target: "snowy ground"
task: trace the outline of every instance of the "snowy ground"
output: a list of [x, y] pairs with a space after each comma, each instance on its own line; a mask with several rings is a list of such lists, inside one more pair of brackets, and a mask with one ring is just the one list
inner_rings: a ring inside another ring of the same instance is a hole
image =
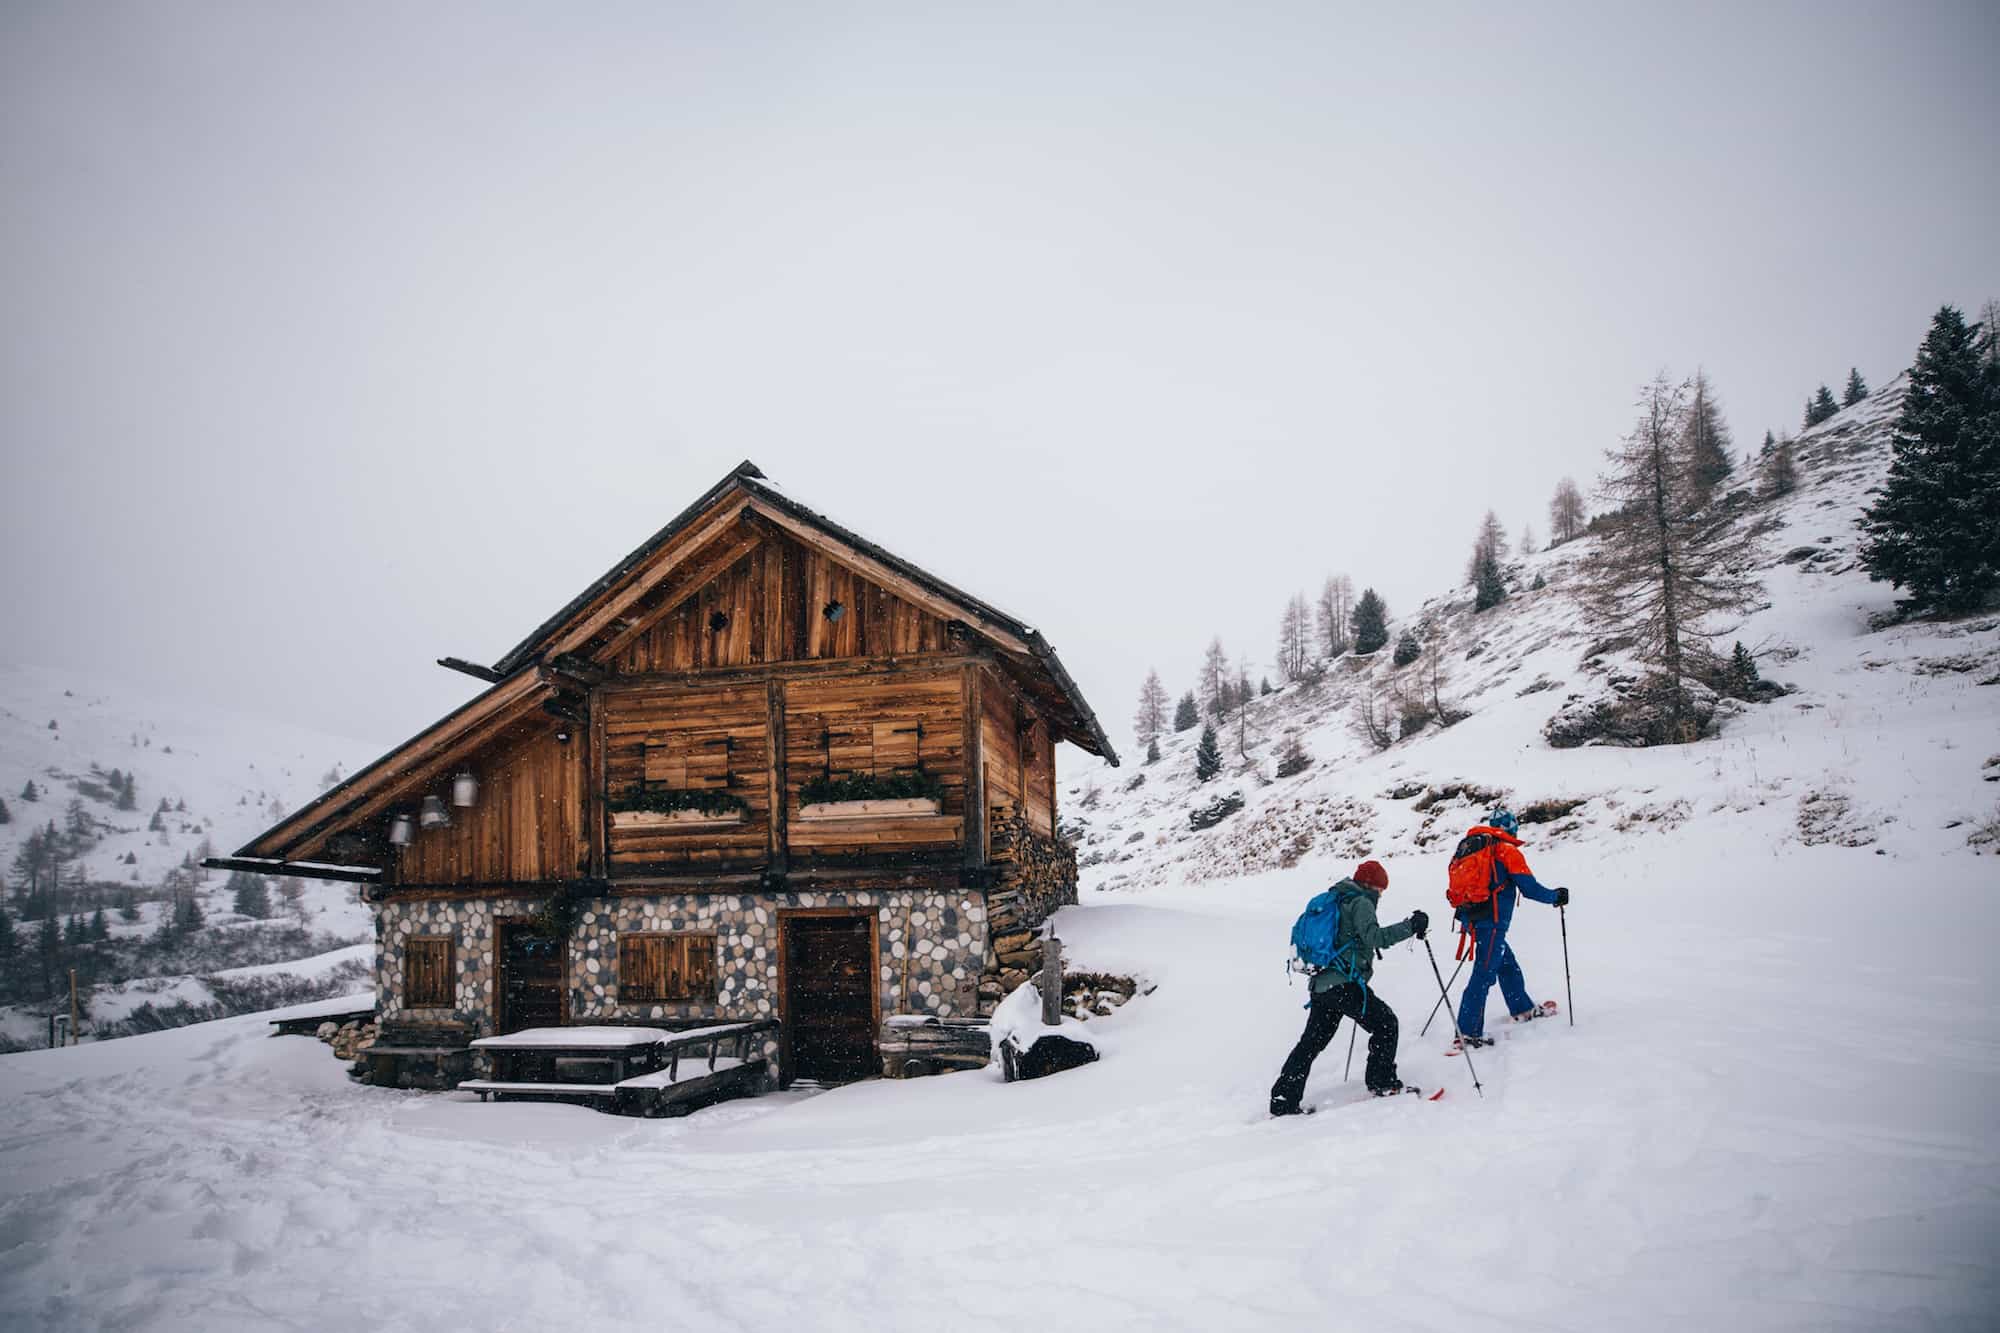
[[[1018, 1327], [1027, 1318], [1073, 1327], [1282, 1328], [1334, 1312], [1373, 1328], [1989, 1329], [2000, 1306], [1992, 1237], [2000, 1233], [2000, 1063], [1983, 920], [1993, 865], [1964, 855], [1892, 869], [1866, 848], [1799, 848], [1747, 877], [1739, 851], [1684, 832], [1652, 837], [1644, 855], [1550, 854], [1549, 876], [1579, 886], [1570, 921], [1579, 1023], [1515, 1031], [1481, 1059], [1482, 1100], [1439, 1032], [1415, 1038], [1435, 988], [1419, 945], [1400, 946], [1379, 967], [1379, 992], [1406, 1017], [1405, 1078], [1449, 1089], [1441, 1103], [1359, 1101], [1302, 1121], [1267, 1122], [1260, 1104], [1303, 1015], [1277, 961], [1300, 884], [1290, 872], [1085, 905], [1061, 919], [1079, 963], [1144, 969], [1160, 989], [1092, 1028], [1107, 1052], [1101, 1064], [1029, 1086], [976, 1074], [737, 1102], [673, 1123], [354, 1087], [319, 1042], [266, 1036], [261, 1018], [232, 1019], [113, 1044], [0, 1057], [0, 1325], [58, 1328], [343, 1328], [403, 1325], [413, 1313], [490, 1328], [575, 1327], [600, 1319], [686, 1328]], [[1554, 914], [1524, 907], [1516, 940], [1537, 998], [1562, 995]], [[1341, 1104], [1343, 1041], [1320, 1062], [1311, 1095]], [[1432, 895], [1390, 887], [1391, 912]]]

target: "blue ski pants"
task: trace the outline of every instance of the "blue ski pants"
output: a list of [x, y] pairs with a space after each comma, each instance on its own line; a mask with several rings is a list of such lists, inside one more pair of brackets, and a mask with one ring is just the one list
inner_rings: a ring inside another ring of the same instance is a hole
[[1459, 1008], [1458, 1027], [1460, 1033], [1469, 1036], [1482, 1036], [1487, 1002], [1491, 988], [1497, 979], [1510, 1014], [1526, 1013], [1536, 1007], [1526, 991], [1522, 970], [1506, 940], [1506, 927], [1487, 920], [1472, 926], [1474, 954], [1472, 970], [1464, 988]]

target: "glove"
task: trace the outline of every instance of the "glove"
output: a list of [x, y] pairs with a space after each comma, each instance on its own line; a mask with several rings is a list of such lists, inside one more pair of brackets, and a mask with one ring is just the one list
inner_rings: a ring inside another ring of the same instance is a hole
[[1560, 908], [1566, 906], [1570, 899], [1570, 890], [1566, 887], [1557, 887], [1555, 891], [1555, 905]]
[[1416, 939], [1422, 940], [1426, 938], [1428, 929], [1428, 918], [1426, 913], [1421, 910], [1417, 910], [1412, 912], [1408, 920]]

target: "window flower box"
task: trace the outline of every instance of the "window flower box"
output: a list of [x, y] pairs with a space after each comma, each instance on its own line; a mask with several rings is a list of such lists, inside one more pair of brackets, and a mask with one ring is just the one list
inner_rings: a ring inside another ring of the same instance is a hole
[[711, 828], [739, 824], [744, 821], [744, 810], [738, 809], [716, 812], [693, 809], [670, 811], [636, 810], [615, 810], [610, 813], [612, 829], [624, 831], [657, 829], [674, 831]]
[[796, 818], [809, 821], [822, 820], [828, 821], [879, 818], [902, 818], [940, 814], [940, 801], [932, 796], [888, 799], [864, 799], [814, 802], [802, 805]]

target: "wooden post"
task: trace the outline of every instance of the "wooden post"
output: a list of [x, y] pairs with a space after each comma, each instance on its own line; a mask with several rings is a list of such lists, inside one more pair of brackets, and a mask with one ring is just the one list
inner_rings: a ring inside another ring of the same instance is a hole
[[78, 1001], [76, 985], [76, 970], [72, 967], [69, 971], [70, 994], [69, 1017], [70, 1028], [69, 1035], [69, 1044], [73, 1046], [78, 1043], [77, 1031], [78, 1021]]
[[1043, 939], [1043, 957], [1041, 975], [1042, 1020], [1045, 1026], [1059, 1026], [1062, 1016], [1061, 942], [1051, 933]]

